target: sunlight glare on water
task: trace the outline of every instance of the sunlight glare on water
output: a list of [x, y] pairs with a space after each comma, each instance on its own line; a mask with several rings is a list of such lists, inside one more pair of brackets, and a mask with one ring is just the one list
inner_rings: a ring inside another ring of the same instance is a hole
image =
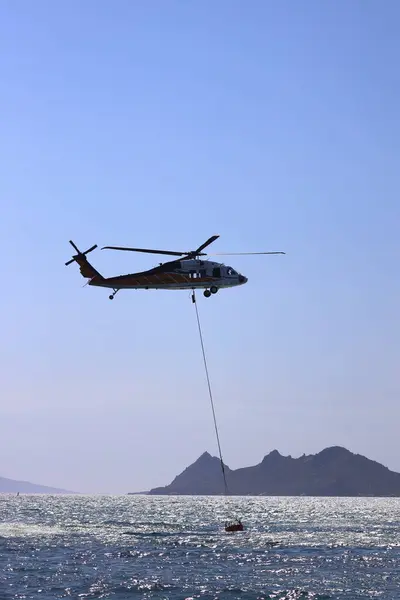
[[[239, 498], [124, 496], [20, 496], [0, 495], [0, 599], [115, 598], [121, 600], [135, 598], [226, 600], [370, 599], [398, 600], [400, 596], [400, 554], [399, 547], [400, 499], [270, 498]], [[227, 534], [222, 527], [226, 520], [237, 516], [241, 518], [246, 528], [243, 533]]]

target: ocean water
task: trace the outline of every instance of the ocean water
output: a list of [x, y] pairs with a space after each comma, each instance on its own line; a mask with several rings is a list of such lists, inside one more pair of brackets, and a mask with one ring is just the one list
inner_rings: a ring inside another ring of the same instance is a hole
[[[262, 498], [147, 497], [143, 496], [17, 496], [0, 495], [0, 600], [20, 599], [51, 600], [66, 598], [80, 599], [107, 598], [118, 600], [141, 598], [146, 599], [259, 600], [263, 599], [288, 600], [371, 599], [400, 600], [400, 499]], [[224, 533], [223, 522], [240, 515], [246, 528], [244, 532], [232, 534]]]

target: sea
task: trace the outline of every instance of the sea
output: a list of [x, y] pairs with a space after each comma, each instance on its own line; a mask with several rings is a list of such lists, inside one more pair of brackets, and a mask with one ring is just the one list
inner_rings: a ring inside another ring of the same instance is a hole
[[[356, 600], [378, 598], [386, 600], [400, 600], [400, 499], [355, 498], [265, 497], [93, 496], [2, 495], [0, 499], [0, 600], [22, 599], [51, 600], [64, 598], [132, 600], [136, 599], [203, 600], [301, 600]], [[245, 527], [243, 532], [225, 533], [224, 522], [236, 517], [240, 517]]]

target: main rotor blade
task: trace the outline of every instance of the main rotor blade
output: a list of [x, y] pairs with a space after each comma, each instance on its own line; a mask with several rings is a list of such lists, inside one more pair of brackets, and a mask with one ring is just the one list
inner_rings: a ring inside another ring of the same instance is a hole
[[211, 237], [208, 240], [200, 246], [199, 247], [195, 252], [189, 254], [193, 254], [198, 255], [208, 246], [220, 237], [219, 235], [215, 235]]
[[176, 256], [192, 257], [195, 256], [203, 255], [202, 250], [219, 238], [219, 235], [215, 235], [211, 237], [196, 250], [187, 252], [180, 252], [161, 250], [149, 249], [137, 248], [114, 246], [106, 246], [101, 249], [107, 249], [139, 252], [157, 254]]
[[188, 253], [170, 251], [158, 250], [138, 248], [123, 247], [111, 246], [104, 246], [106, 247], [102, 247], [102, 249], [109, 249], [127, 251], [141, 252], [146, 253], [159, 254], [175, 256], [182, 256]]
[[271, 255], [280, 254], [287, 254], [284, 252], [279, 251], [277, 252], [259, 252], [239, 253], [221, 253], [209, 254], [209, 256], [224, 256], [243, 255], [260, 255], [273, 254]]

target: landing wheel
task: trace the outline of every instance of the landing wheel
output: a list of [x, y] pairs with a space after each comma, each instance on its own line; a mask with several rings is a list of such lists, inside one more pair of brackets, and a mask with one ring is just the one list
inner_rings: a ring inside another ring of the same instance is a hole
[[212, 294], [216, 294], [218, 292], [218, 288], [214, 286], [213, 285], [210, 289], [210, 290]]
[[114, 298], [114, 295], [110, 295], [109, 298], [111, 300], [115, 299]]
[[203, 292], [205, 297], [208, 298], [211, 296], [211, 292], [210, 290], [206, 290]]

